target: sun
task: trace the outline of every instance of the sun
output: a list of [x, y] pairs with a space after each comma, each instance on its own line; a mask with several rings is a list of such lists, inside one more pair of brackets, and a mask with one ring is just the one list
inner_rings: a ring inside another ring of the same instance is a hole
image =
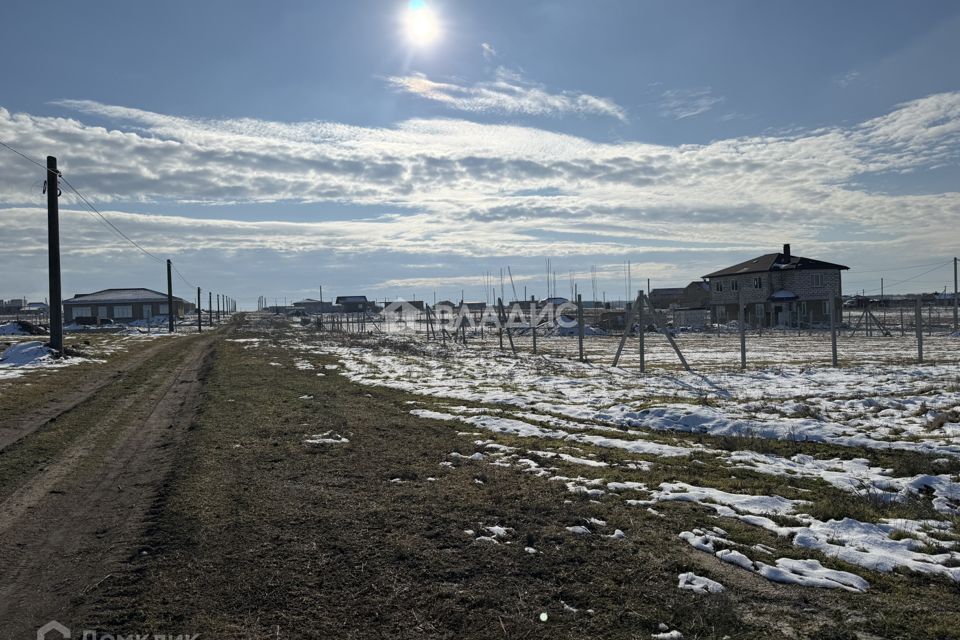
[[427, 46], [438, 40], [441, 35], [441, 25], [434, 11], [426, 5], [425, 0], [410, 0], [404, 18], [404, 26], [407, 39], [415, 46]]

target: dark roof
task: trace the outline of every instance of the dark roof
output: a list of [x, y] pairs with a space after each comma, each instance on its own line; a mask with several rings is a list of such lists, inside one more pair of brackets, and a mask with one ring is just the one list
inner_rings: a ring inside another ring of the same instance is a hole
[[650, 295], [681, 295], [686, 292], [686, 287], [680, 288], [675, 287], [673, 288], [656, 288], [651, 290]]
[[[159, 302], [163, 303], [167, 302], [167, 294], [144, 288], [128, 288], [126, 289], [108, 289], [88, 294], [78, 294], [69, 300], [64, 300], [62, 304], [115, 304]], [[185, 302], [182, 298], [174, 296], [174, 301]]]
[[361, 295], [357, 296], [338, 296], [336, 299], [336, 304], [363, 303], [369, 302], [368, 301], [365, 295]]
[[759, 272], [766, 272], [789, 269], [806, 270], [849, 270], [847, 266], [827, 262], [793, 255], [788, 258], [782, 253], [770, 253], [703, 276], [705, 278], [710, 278]]

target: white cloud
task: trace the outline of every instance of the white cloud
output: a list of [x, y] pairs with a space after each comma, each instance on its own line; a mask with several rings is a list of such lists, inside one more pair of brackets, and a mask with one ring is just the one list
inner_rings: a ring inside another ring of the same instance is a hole
[[497, 57], [498, 53], [492, 45], [486, 42], [482, 42], [481, 47], [482, 53], [485, 59], [490, 60]]
[[724, 102], [725, 98], [713, 95], [710, 87], [693, 89], [673, 89], [664, 91], [660, 97], [660, 112], [662, 116], [679, 120], [696, 116], [708, 112], [716, 106]]
[[[66, 176], [135, 239], [154, 253], [264, 251], [276, 256], [404, 254], [415, 260], [481, 260], [496, 256], [533, 260], [544, 255], [579, 260], [594, 256], [636, 256], [643, 253], [671, 254], [695, 277], [704, 263], [726, 263], [723, 251], [749, 255], [791, 241], [798, 252], [836, 260], [876, 260], [882, 268], [903, 257], [951, 255], [955, 248], [960, 196], [955, 190], [902, 196], [863, 188], [864, 178], [880, 173], [910, 178], [928, 168], [956, 164], [960, 150], [960, 91], [919, 98], [857, 125], [676, 146], [628, 142], [602, 143], [536, 128], [445, 119], [404, 121], [392, 127], [359, 127], [327, 122], [283, 123], [247, 119], [213, 120], [188, 119], [88, 101], [60, 101], [82, 119], [15, 114], [0, 108], [0, 138], [38, 158], [56, 152]], [[0, 149], [0, 202], [9, 205], [0, 211], [0, 269], [19, 271], [19, 257], [32, 256], [40, 266], [44, 253], [42, 170]], [[135, 213], [149, 202], [153, 211], [195, 202], [198, 215], [210, 215], [202, 203], [274, 203], [279, 218], [290, 201], [311, 207], [307, 222], [213, 220]], [[131, 251], [87, 215], [65, 213], [64, 251], [89, 265], [120, 259]], [[84, 123], [83, 113], [107, 120], [111, 129]], [[344, 204], [366, 212], [343, 221]], [[63, 207], [68, 212], [79, 205], [65, 193]], [[328, 204], [340, 208], [337, 220], [327, 215]], [[408, 273], [390, 274], [399, 281]], [[382, 282], [382, 273], [367, 282]]]
[[857, 82], [861, 75], [859, 71], [853, 70], [848, 72], [836, 80], [836, 84], [845, 89]]
[[[420, 73], [404, 76], [392, 76], [387, 78], [388, 83], [395, 89], [444, 104], [457, 110], [473, 112], [515, 113], [548, 116], [573, 115], [597, 115], [617, 118], [624, 122], [627, 118], [625, 110], [610, 99], [575, 92], [549, 93], [544, 86], [526, 81], [520, 75], [500, 67], [497, 71], [494, 80], [478, 82], [471, 85], [435, 81]], [[484, 55], [489, 55], [485, 46]]]

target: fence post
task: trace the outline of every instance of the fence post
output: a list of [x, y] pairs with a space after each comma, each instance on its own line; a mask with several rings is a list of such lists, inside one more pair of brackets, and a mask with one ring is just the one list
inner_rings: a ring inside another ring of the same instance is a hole
[[960, 300], [958, 300], [958, 258], [954, 257], [954, 287], [953, 310], [953, 328], [955, 333], [960, 331], [960, 307], [958, 307]]
[[835, 318], [837, 301], [836, 297], [831, 296], [829, 303], [829, 321], [831, 337], [831, 351], [832, 367], [838, 367], [837, 337], [836, 322]]
[[531, 296], [530, 307], [530, 319], [532, 338], [532, 346], [533, 354], [537, 355], [537, 325], [536, 300], [535, 296]]
[[915, 305], [915, 317], [916, 332], [918, 356], [918, 362], [923, 364], [923, 327], [921, 300], [917, 297]]
[[[638, 305], [637, 314], [639, 341], [640, 372], [642, 376], [645, 372], [645, 328], [643, 316], [643, 304]], [[640, 300], [640, 296], [638, 292], [637, 300]], [[625, 330], [629, 331], [630, 327]]]
[[740, 291], [738, 295], [738, 323], [740, 342], [740, 366], [741, 370], [746, 370], [746, 342], [745, 317], [742, 291]]
[[200, 287], [197, 287], [197, 319], [198, 333], [202, 333], [202, 320], [201, 297], [201, 291]]
[[577, 294], [577, 314], [579, 361], [584, 362], [584, 350], [583, 346], [584, 338], [584, 322], [582, 302], [582, 298], [581, 294]]

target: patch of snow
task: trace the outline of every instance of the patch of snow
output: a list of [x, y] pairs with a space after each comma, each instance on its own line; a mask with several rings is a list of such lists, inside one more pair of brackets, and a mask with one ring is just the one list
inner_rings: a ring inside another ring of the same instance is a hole
[[721, 584], [708, 578], [699, 576], [691, 572], [686, 572], [678, 576], [679, 581], [678, 588], [682, 590], [687, 590], [702, 594], [711, 593], [719, 593], [724, 591], [725, 587]]

